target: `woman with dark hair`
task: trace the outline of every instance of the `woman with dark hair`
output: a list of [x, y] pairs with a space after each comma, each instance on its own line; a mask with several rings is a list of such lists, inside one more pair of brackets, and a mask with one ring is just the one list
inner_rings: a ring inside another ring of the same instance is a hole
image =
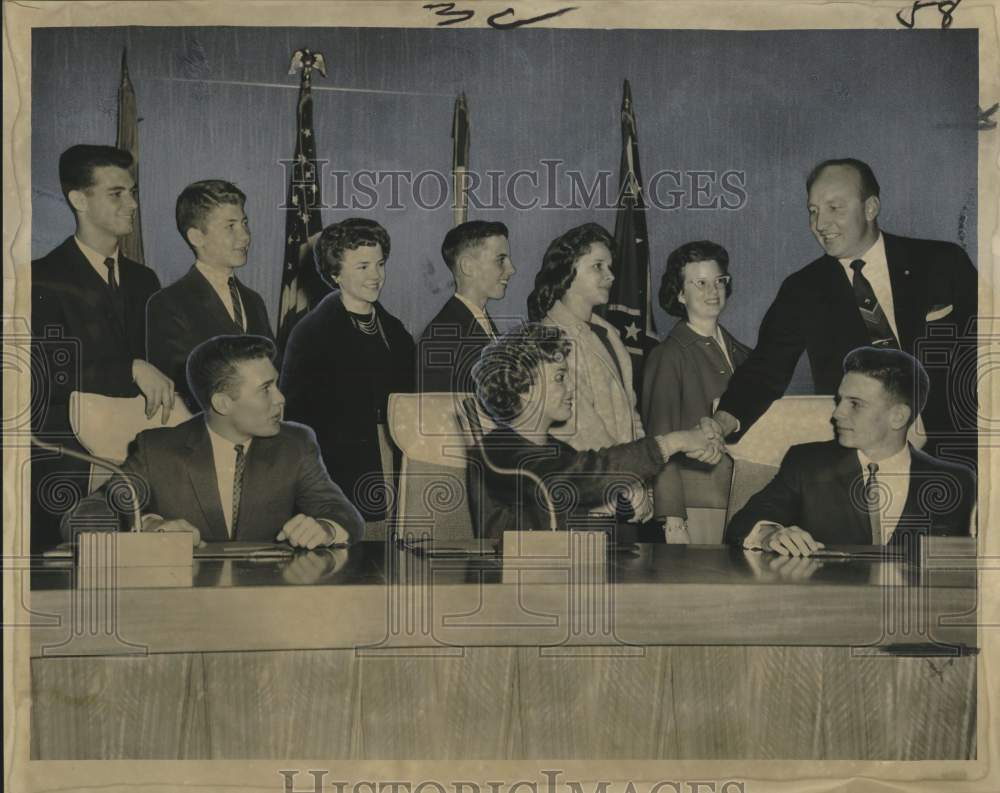
[[589, 223], [569, 230], [549, 245], [528, 300], [529, 319], [562, 329], [572, 344], [567, 359], [568, 373], [576, 388], [576, 419], [555, 430], [555, 434], [577, 450], [598, 449], [639, 439], [644, 435], [633, 388], [630, 357], [614, 327], [593, 312], [596, 307], [607, 303], [614, 278], [611, 251], [613, 239], [599, 224]]
[[[712, 414], [736, 367], [746, 359], [749, 350], [718, 323], [732, 290], [728, 252], [721, 246], [708, 240], [683, 244], [669, 255], [659, 290], [659, 304], [669, 314], [680, 318], [668, 335], [647, 357], [643, 373], [642, 418], [648, 433], [670, 432]], [[657, 477], [653, 490], [656, 517], [664, 519], [669, 542], [719, 543], [721, 539], [732, 471], [732, 462], [727, 456], [721, 464], [710, 466], [691, 460], [672, 460]]]
[[315, 243], [314, 252], [318, 272], [335, 290], [298, 322], [289, 337], [282, 366], [280, 388], [286, 398], [285, 417], [314, 428], [328, 473], [369, 522], [366, 537], [379, 536], [387, 505], [384, 483], [392, 480], [396, 453], [385, 427], [388, 394], [413, 391], [414, 341], [401, 322], [377, 301], [385, 280], [385, 263], [391, 250], [388, 232], [375, 221], [353, 217], [325, 228]]
[[[710, 463], [722, 458], [721, 442], [697, 428], [648, 437], [598, 450], [577, 451], [549, 433], [554, 424], [571, 421], [575, 405], [573, 381], [567, 372], [572, 343], [560, 328], [532, 322], [508, 332], [485, 348], [471, 372], [479, 402], [499, 426], [483, 440], [483, 448], [491, 464], [514, 472], [527, 470], [542, 478], [554, 502], [558, 528], [610, 528], [614, 520], [603, 508], [610, 493], [620, 488], [645, 490], [645, 483], [658, 473], [666, 460], [680, 451]], [[547, 529], [550, 523], [545, 500], [532, 481], [515, 473], [501, 474], [479, 461], [482, 479], [477, 474], [471, 477], [477, 536], [496, 537], [505, 529]]]

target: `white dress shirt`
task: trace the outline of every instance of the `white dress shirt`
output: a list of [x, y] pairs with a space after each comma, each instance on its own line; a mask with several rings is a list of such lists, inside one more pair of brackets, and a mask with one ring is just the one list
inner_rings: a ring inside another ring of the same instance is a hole
[[[876, 480], [880, 485], [879, 491], [880, 497], [879, 502], [881, 538], [873, 538], [873, 545], [886, 545], [897, 527], [909, 493], [911, 456], [908, 443], [899, 452], [878, 462]], [[773, 521], [763, 520], [757, 522], [744, 540], [743, 547], [748, 550], [761, 550], [764, 537], [782, 525]], [[869, 474], [868, 463], [873, 462], [858, 449], [857, 454], [862, 473], [863, 480], [866, 484]], [[808, 531], [809, 527], [803, 525], [802, 529]]]
[[485, 311], [462, 295], [456, 292], [455, 295], [471, 312], [484, 331], [490, 338], [495, 340], [496, 336], [488, 316]]
[[[232, 274], [227, 275], [197, 260], [194, 265], [208, 281], [221, 300], [231, 319], [235, 322], [236, 318], [228, 281]], [[237, 291], [237, 299], [240, 303], [243, 320], [242, 329], [246, 330], [247, 315], [246, 310], [238, 290]]]
[[[226, 527], [230, 538], [234, 537], [234, 528], [232, 524], [233, 500], [233, 489], [235, 476], [236, 444], [218, 434], [206, 423], [212, 447], [217, 485]], [[252, 439], [243, 443], [245, 460]]]
[[839, 260], [849, 281], [853, 287], [854, 271], [851, 267], [851, 262], [857, 259], [862, 259], [865, 263], [862, 273], [869, 282], [896, 338], [899, 342], [899, 335], [895, 319], [893, 299], [883, 236], [880, 232], [876, 241], [869, 250], [859, 256]]
[[115, 273], [116, 284], [121, 284], [118, 261], [119, 251], [117, 247], [110, 257], [100, 253], [84, 243], [79, 238], [74, 236], [74, 239], [78, 247], [100, 278], [107, 284], [109, 280], [109, 272], [104, 260], [111, 257], [114, 261], [113, 269]]
[[[909, 446], [907, 443], [899, 452], [878, 462], [878, 469], [876, 473], [876, 480], [879, 484], [879, 505], [881, 538], [873, 538], [873, 544], [880, 545], [887, 544], [898, 524], [909, 493], [911, 458]], [[872, 461], [859, 450], [857, 453], [865, 483], [869, 477], [868, 464]]]

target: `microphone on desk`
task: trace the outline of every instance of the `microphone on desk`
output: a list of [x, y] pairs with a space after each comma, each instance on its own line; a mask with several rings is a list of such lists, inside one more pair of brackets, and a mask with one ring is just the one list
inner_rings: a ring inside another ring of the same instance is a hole
[[62, 445], [50, 443], [32, 435], [31, 443], [45, 450], [57, 453], [86, 462], [109, 471], [119, 476], [125, 483], [130, 493], [132, 504], [132, 532], [140, 532], [142, 525], [142, 518], [139, 505], [138, 495], [129, 477], [121, 467], [103, 458], [70, 449]]
[[488, 457], [483, 440], [483, 431], [475, 398], [467, 397], [462, 400], [462, 406], [467, 420], [470, 426], [470, 432], [484, 462], [490, 470], [497, 474], [511, 476], [524, 476], [534, 483], [543, 496], [548, 516], [550, 531], [557, 531], [558, 527], [556, 512], [548, 489], [540, 477], [533, 472], [524, 468], [508, 468], [495, 465]]

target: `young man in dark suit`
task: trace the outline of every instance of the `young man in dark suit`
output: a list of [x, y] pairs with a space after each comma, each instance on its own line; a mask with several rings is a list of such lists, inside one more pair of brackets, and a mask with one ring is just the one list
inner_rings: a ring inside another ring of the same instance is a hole
[[453, 228], [447, 233], [442, 246], [442, 255], [455, 280], [456, 291], [427, 326], [417, 343], [417, 391], [422, 392], [471, 392], [473, 388], [470, 371], [485, 346], [498, 337], [498, 330], [486, 310], [487, 302], [504, 298], [509, 279], [516, 272], [510, 257], [507, 228], [502, 222], [468, 221]]
[[[281, 421], [285, 399], [277, 387], [273, 341], [260, 336], [217, 336], [196, 347], [186, 364], [189, 387], [205, 411], [177, 427], [146, 430], [138, 434], [122, 468], [139, 482], [138, 491], [148, 494], [143, 521], [145, 531], [190, 531], [195, 541], [286, 541], [292, 545], [309, 549], [361, 540], [364, 521], [323, 466], [314, 432], [304, 425]], [[95, 492], [63, 519], [63, 533], [70, 538], [75, 528], [119, 528], [119, 517], [111, 514], [104, 488]]]
[[[160, 286], [154, 271], [127, 258], [119, 252], [119, 239], [131, 233], [137, 206], [130, 153], [109, 146], [79, 145], [67, 149], [59, 159], [60, 186], [76, 220], [76, 233], [44, 257], [32, 262], [32, 355], [36, 378], [32, 430], [44, 438], [82, 451], [71, 433], [68, 408], [70, 393], [75, 390], [115, 397], [145, 396], [147, 417], [160, 411], [165, 423], [173, 406], [174, 384], [161, 370], [145, 361], [145, 303]], [[58, 520], [54, 510], [69, 486], [80, 495], [86, 494], [89, 465], [37, 452], [32, 459], [32, 552], [38, 552], [58, 542]]]
[[787, 452], [774, 479], [735, 515], [726, 529], [725, 541], [788, 556], [808, 556], [827, 545], [899, 545], [919, 534], [968, 536], [976, 497], [975, 477], [967, 467], [932, 457], [906, 443], [907, 430], [924, 405], [930, 385], [924, 366], [907, 353], [894, 349], [865, 347], [850, 352], [843, 363], [843, 378], [838, 389], [833, 420], [837, 440], [792, 446]]
[[176, 202], [176, 221], [179, 232], [194, 253], [196, 261], [187, 274], [152, 297], [146, 307], [148, 360], [169, 374], [178, 385], [178, 390], [193, 409], [197, 409], [194, 398], [186, 387], [184, 368], [187, 356], [198, 344], [214, 336], [244, 333], [274, 338], [263, 299], [259, 294], [239, 281], [235, 272], [246, 264], [251, 240], [249, 225], [245, 212], [245, 194], [233, 184], [220, 180], [206, 180], [191, 184], [182, 191]]
[[879, 229], [880, 188], [871, 168], [860, 160], [826, 160], [815, 167], [807, 179], [810, 228], [826, 254], [786, 278], [762, 322], [755, 349], [734, 374], [714, 416], [725, 434], [747, 429], [785, 391], [803, 349], [808, 354], [816, 394], [834, 394], [839, 382], [841, 361], [851, 349], [868, 345], [901, 349], [927, 363], [931, 380], [930, 396], [921, 418], [929, 436], [927, 447], [933, 453], [965, 460], [974, 466], [976, 457], [975, 324], [977, 309], [977, 272], [964, 250], [954, 243], [898, 237]]

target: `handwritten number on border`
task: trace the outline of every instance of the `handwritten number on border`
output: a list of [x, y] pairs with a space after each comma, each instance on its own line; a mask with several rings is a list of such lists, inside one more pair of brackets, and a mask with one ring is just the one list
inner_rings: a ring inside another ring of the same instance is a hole
[[[490, 15], [487, 19], [488, 25], [494, 29], [503, 30], [514, 29], [560, 16], [576, 9], [576, 7], [568, 7], [526, 19], [518, 19], [503, 22], [497, 21], [502, 18], [514, 15], [515, 11], [511, 6], [504, 10]], [[456, 9], [456, 4], [451, 2], [425, 4], [423, 8], [434, 12], [436, 16], [445, 17], [437, 26], [447, 26], [466, 22], [474, 17], [475, 11], [468, 9]]]
[[953, 16], [954, 12], [960, 4], [962, 0], [914, 0], [912, 6], [909, 10], [909, 20], [904, 19], [902, 11], [897, 12], [896, 18], [904, 27], [912, 29], [915, 24], [915, 19], [917, 12], [924, 8], [931, 7], [936, 7], [942, 15], [941, 29], [949, 29], [953, 21]]

